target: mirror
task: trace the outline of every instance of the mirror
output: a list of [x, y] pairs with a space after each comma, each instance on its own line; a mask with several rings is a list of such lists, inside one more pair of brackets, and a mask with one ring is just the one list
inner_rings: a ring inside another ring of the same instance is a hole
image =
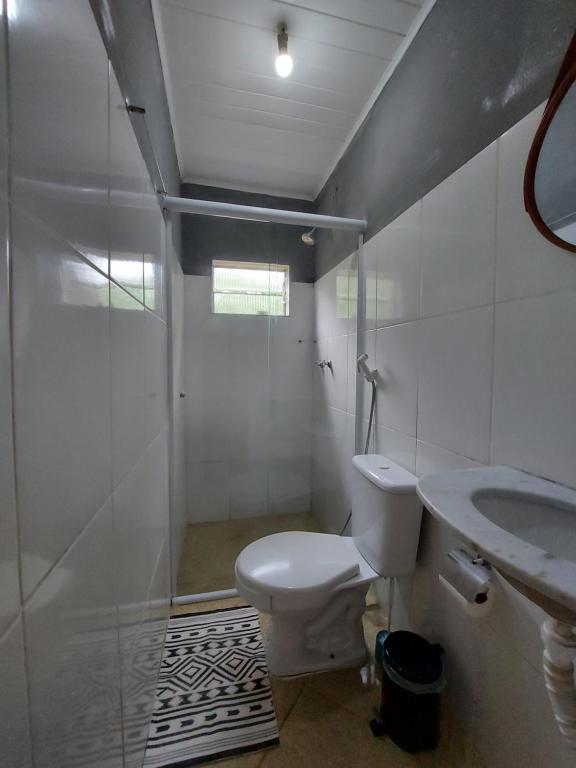
[[576, 35], [572, 41], [533, 142], [527, 164], [524, 183], [524, 197], [526, 209], [539, 231], [549, 240], [558, 246], [576, 253]]

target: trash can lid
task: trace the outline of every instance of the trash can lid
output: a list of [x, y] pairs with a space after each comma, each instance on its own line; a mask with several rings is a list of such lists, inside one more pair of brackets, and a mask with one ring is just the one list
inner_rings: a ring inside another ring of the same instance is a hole
[[418, 684], [431, 684], [441, 679], [443, 670], [442, 666], [441, 649], [439, 645], [434, 645], [415, 633], [404, 631], [396, 631], [388, 634], [383, 644], [383, 663], [389, 666], [401, 677], [410, 682]]

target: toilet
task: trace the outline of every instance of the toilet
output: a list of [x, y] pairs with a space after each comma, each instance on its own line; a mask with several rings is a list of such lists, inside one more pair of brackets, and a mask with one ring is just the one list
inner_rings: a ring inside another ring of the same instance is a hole
[[356, 455], [352, 460], [352, 537], [306, 532], [287, 532], [270, 535], [252, 542], [237, 557], [235, 569], [237, 590], [243, 598], [260, 611], [271, 616], [267, 644], [267, 660], [270, 673], [277, 676], [289, 676], [362, 665], [367, 658], [362, 622], [368, 588], [375, 579], [410, 574], [414, 569], [419, 537], [422, 509], [416, 493], [416, 477], [383, 455]]

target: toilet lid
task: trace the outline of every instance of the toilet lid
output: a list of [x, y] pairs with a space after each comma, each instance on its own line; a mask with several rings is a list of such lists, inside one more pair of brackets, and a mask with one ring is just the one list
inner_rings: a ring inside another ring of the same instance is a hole
[[247, 587], [259, 592], [264, 591], [269, 594], [285, 592], [306, 592], [335, 586], [360, 574], [363, 559], [350, 538], [342, 538], [336, 535], [305, 532], [285, 532], [271, 535], [260, 539], [247, 546], [239, 555], [236, 562], [236, 573]]

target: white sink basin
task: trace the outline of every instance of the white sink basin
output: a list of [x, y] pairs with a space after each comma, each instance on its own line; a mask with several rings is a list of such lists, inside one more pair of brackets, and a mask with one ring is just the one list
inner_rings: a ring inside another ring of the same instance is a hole
[[576, 490], [541, 479], [520, 471], [503, 466], [441, 473], [424, 477], [418, 482], [417, 491], [424, 504], [432, 514], [455, 531], [493, 565], [520, 591], [557, 619], [576, 625]]

